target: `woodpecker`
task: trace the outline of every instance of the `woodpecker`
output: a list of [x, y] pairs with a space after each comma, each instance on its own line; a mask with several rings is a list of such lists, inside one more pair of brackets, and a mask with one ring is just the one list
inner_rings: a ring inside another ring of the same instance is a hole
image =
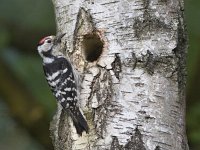
[[89, 132], [89, 128], [87, 122], [80, 109], [78, 105], [79, 97], [78, 81], [78, 77], [75, 73], [74, 69], [68, 58], [65, 57], [60, 51], [60, 45], [62, 37], [66, 34], [62, 34], [58, 36], [48, 36], [41, 39], [38, 44], [37, 49], [39, 54], [43, 60], [43, 68], [46, 79], [50, 87], [53, 94], [57, 100], [61, 105], [63, 108], [71, 118], [76, 129], [77, 133], [77, 134], [81, 136], [84, 131], [87, 133]]

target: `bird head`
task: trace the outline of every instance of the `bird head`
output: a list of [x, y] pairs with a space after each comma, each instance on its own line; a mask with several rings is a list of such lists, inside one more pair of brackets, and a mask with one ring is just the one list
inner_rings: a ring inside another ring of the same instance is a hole
[[54, 45], [58, 45], [56, 44], [61, 43], [61, 41], [62, 37], [66, 34], [62, 34], [57, 36], [50, 35], [52, 36], [47, 36], [41, 39], [38, 44], [37, 47], [37, 49], [40, 55], [43, 57], [44, 53], [52, 52], [51, 51]]

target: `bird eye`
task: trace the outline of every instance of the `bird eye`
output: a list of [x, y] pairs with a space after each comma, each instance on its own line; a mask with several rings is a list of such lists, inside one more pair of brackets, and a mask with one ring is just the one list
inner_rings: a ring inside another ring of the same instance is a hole
[[51, 40], [48, 40], [47, 43], [51, 43]]

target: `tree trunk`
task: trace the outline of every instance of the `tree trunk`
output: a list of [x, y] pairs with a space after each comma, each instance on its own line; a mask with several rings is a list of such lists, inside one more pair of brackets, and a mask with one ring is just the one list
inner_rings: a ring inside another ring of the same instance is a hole
[[76, 133], [69, 118], [59, 105], [58, 110], [51, 124], [50, 128], [54, 146], [56, 150], [123, 150], [188, 150], [187, 141], [185, 130], [185, 90], [186, 76], [185, 61], [187, 46], [187, 38], [184, 25], [183, 16], [183, 0], [94, 0], [53, 0], [55, 10], [58, 33], [66, 33], [63, 43], [65, 50], [81, 77], [81, 83], [80, 106], [84, 112], [90, 127], [89, 134], [84, 134], [80, 138]]

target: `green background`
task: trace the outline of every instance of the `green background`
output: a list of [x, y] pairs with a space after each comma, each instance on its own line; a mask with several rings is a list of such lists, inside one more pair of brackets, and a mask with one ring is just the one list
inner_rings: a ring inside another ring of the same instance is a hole
[[[37, 53], [36, 47], [39, 39], [47, 35], [51, 35], [56, 33], [56, 30], [54, 12], [52, 4], [50, 0], [0, 0], [0, 150], [49, 150], [53, 149], [49, 136], [49, 123], [56, 108], [56, 103], [48, 87], [42, 71], [41, 60]], [[188, 77], [187, 86], [187, 132], [189, 144], [191, 150], [200, 150], [200, 74], [200, 58], [200, 0], [185, 0], [185, 16], [189, 38], [189, 46], [187, 62]]]

